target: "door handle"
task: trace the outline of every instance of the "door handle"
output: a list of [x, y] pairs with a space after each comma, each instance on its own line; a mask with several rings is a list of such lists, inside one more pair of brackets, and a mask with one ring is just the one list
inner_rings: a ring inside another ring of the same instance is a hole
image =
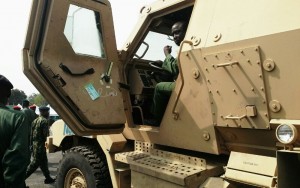
[[237, 64], [238, 66], [239, 62], [235, 61], [233, 62], [231, 62], [219, 64], [216, 65], [217, 68], [222, 67], [231, 66]]
[[62, 63], [60, 63], [59, 67], [66, 73], [71, 75], [74, 76], [80, 76], [84, 75], [93, 74], [95, 72], [93, 68], [90, 68], [85, 71], [81, 73], [73, 73], [67, 66]]
[[240, 120], [247, 117], [247, 115], [236, 116], [228, 115], [224, 117], [226, 118], [225, 119], [239, 120]]

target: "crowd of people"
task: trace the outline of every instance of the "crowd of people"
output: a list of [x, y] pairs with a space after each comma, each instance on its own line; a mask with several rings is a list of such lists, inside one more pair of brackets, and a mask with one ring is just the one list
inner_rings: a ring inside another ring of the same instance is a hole
[[39, 167], [40, 167], [45, 177], [44, 183], [47, 184], [54, 183], [55, 179], [50, 176], [45, 144], [47, 137], [49, 134], [49, 107], [45, 107], [43, 106], [39, 108], [40, 115], [38, 116], [35, 112], [35, 106], [30, 104], [28, 100], [24, 100], [22, 104], [22, 109], [18, 106], [14, 106], [12, 110], [6, 106], [14, 85], [4, 76], [0, 74], [0, 136], [1, 140], [0, 145], [0, 157], [1, 161], [0, 166], [0, 188], [22, 188], [26, 187], [25, 180]]

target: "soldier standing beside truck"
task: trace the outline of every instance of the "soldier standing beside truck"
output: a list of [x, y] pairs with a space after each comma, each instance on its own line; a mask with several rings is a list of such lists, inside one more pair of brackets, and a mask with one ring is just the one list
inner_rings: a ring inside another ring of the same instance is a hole
[[10, 110], [5, 106], [11, 93], [13, 86], [4, 76], [0, 75], [0, 135], [1, 140], [0, 147], [0, 188], [19, 188], [25, 186], [25, 176], [27, 164], [28, 164], [30, 159], [29, 148], [29, 124], [24, 114], [16, 111]]
[[27, 179], [38, 167], [40, 167], [46, 179], [44, 181], [45, 184], [49, 184], [55, 182], [55, 178], [54, 180], [50, 175], [50, 173], [48, 167], [48, 161], [46, 151], [45, 144], [47, 137], [49, 134], [48, 120], [49, 114], [49, 108], [47, 107], [41, 107], [39, 108], [40, 114], [40, 116], [33, 121], [32, 125], [32, 129], [31, 138], [33, 146], [33, 159], [27, 169], [26, 176]]

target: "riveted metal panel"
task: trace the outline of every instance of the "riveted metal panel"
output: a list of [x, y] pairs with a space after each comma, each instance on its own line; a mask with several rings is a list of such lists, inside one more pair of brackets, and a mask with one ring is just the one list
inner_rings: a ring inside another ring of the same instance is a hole
[[[262, 70], [262, 66], [259, 47], [252, 47], [215, 53], [216, 54], [204, 54], [201, 61], [205, 76], [212, 107], [212, 112], [214, 124], [218, 126], [236, 127], [247, 128], [264, 129], [268, 128], [268, 113], [267, 109], [265, 89]], [[251, 113], [247, 112], [248, 109], [252, 109]]]

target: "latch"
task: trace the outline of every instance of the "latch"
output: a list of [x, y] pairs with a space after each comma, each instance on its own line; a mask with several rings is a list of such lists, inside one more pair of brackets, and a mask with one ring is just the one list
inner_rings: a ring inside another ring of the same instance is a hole
[[52, 79], [55, 86], [58, 87], [62, 87], [66, 85], [66, 83], [62, 77], [61, 78], [60, 74], [55, 74], [52, 69], [51, 69], [48, 67], [43, 67], [43, 69], [48, 77]]
[[108, 67], [106, 72], [101, 75], [101, 80], [103, 80], [108, 83], [109, 81], [110, 83], [110, 78], [113, 65], [113, 61], [112, 63], [111, 61]]
[[235, 116], [229, 115], [225, 116], [225, 119], [240, 120], [247, 117], [255, 117], [257, 115], [257, 111], [255, 106], [253, 105], [250, 105], [246, 106], [246, 114], [244, 114], [240, 116]]

